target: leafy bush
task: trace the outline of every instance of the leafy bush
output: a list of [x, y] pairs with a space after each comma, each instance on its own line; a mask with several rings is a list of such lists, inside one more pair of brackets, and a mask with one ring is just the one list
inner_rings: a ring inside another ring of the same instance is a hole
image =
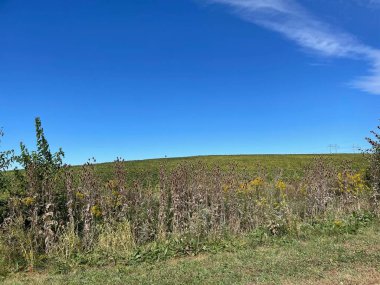
[[[367, 138], [367, 140], [370, 144], [371, 145], [371, 149], [369, 150], [370, 156], [370, 178], [372, 185], [376, 192], [380, 195], [380, 134], [375, 131], [372, 131], [373, 138]], [[380, 130], [380, 124], [377, 128]]]
[[55, 155], [50, 152], [49, 145], [44, 134], [40, 119], [36, 118], [35, 122], [36, 126], [37, 150], [30, 153], [24, 144], [21, 142], [21, 154], [14, 157], [14, 160], [20, 164], [23, 169], [22, 171], [16, 170], [15, 173], [16, 183], [10, 189], [10, 197], [8, 200], [8, 215], [2, 225], [4, 236], [3, 242], [7, 242], [10, 247], [18, 248], [22, 253], [22, 257], [21, 262], [26, 263], [28, 267], [33, 268], [42, 253], [48, 252], [54, 242], [58, 226], [58, 208], [61, 192], [58, 188], [59, 182], [59, 175], [62, 168], [62, 161], [63, 153], [60, 149]]

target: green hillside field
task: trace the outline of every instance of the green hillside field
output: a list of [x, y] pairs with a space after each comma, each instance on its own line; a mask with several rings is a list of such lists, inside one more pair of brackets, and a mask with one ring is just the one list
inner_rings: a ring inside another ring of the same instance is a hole
[[[305, 168], [317, 157], [322, 157], [338, 165], [351, 165], [353, 169], [358, 170], [364, 169], [367, 165], [366, 159], [363, 154], [293, 154], [289, 155], [269, 154], [267, 155], [225, 155], [199, 156], [175, 158], [165, 158], [130, 161], [126, 161], [125, 166], [128, 173], [129, 179], [149, 178], [156, 180], [159, 172], [161, 168], [172, 168], [181, 163], [192, 162], [200, 162], [212, 166], [217, 166], [223, 169], [234, 166], [237, 171], [249, 173], [255, 173], [262, 168], [269, 174], [279, 171], [283, 171], [284, 176], [291, 179], [302, 176]], [[107, 180], [112, 176], [113, 168], [111, 163], [101, 163], [96, 165], [96, 170], [102, 179]]]

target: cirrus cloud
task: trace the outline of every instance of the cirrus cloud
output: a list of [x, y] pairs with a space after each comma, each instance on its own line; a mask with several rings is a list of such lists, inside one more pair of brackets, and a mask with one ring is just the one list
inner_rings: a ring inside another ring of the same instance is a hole
[[[328, 57], [359, 59], [366, 61], [370, 66], [368, 75], [359, 77], [351, 82], [350, 86], [369, 93], [380, 95], [380, 49], [375, 48], [360, 42], [352, 35], [328, 24], [320, 20], [312, 14], [295, 0], [206, 0], [210, 3], [223, 4], [231, 8], [235, 14], [248, 21], [280, 34], [287, 38], [306, 50]], [[367, 4], [380, 4], [380, 0], [366, 0]]]

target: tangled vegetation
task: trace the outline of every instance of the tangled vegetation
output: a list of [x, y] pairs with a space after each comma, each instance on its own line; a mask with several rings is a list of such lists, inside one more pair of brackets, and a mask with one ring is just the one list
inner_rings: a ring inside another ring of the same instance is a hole
[[[147, 260], [163, 259], [170, 256], [193, 255], [203, 251], [210, 251], [236, 246], [234, 237], [253, 233], [270, 236], [280, 236], [286, 234], [301, 236], [307, 231], [307, 225], [317, 228], [324, 221], [335, 230], [351, 231], [356, 229], [358, 223], [363, 223], [379, 215], [379, 136], [375, 133], [375, 139], [369, 140], [373, 148], [370, 154], [371, 168], [358, 171], [348, 163], [338, 165], [327, 158], [317, 157], [304, 170], [304, 175], [298, 179], [289, 179], [280, 172], [269, 173], [262, 167], [254, 175], [238, 171], [233, 165], [226, 169], [197, 162], [182, 163], [173, 168], [162, 167], [157, 181], [136, 180], [131, 183], [122, 160], [118, 159], [114, 164], [113, 177], [105, 181], [98, 176], [92, 163], [85, 164], [79, 170], [63, 164], [63, 151], [51, 152], [39, 119], [36, 118], [37, 150], [31, 152], [21, 143], [21, 155], [15, 156], [10, 152], [0, 153], [1, 189], [3, 197], [0, 243], [0, 274], [22, 270], [32, 270], [53, 264], [60, 270], [67, 270], [81, 263], [109, 264], [119, 262], [132, 263]], [[3, 174], [13, 159], [23, 169]]]

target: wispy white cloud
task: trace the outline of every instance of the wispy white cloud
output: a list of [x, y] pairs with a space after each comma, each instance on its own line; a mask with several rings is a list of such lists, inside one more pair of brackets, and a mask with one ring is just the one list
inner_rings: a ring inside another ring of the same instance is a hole
[[359, 4], [364, 5], [368, 7], [373, 8], [380, 7], [380, 0], [353, 0]]
[[373, 67], [370, 75], [360, 77], [352, 82], [352, 86], [366, 92], [380, 95], [380, 55], [378, 58], [373, 60]]
[[[344, 58], [363, 59], [367, 61], [371, 66], [369, 75], [361, 77], [353, 81], [350, 85], [363, 91], [380, 95], [380, 50], [361, 43], [352, 35], [319, 20], [295, 0], [208, 0], [209, 2], [214, 3], [224, 4], [232, 8], [235, 13], [246, 20], [271, 30], [277, 32], [296, 43], [307, 51], [312, 51], [323, 56]], [[373, 4], [378, 2], [380, 5], [380, 0], [362, 0]]]

